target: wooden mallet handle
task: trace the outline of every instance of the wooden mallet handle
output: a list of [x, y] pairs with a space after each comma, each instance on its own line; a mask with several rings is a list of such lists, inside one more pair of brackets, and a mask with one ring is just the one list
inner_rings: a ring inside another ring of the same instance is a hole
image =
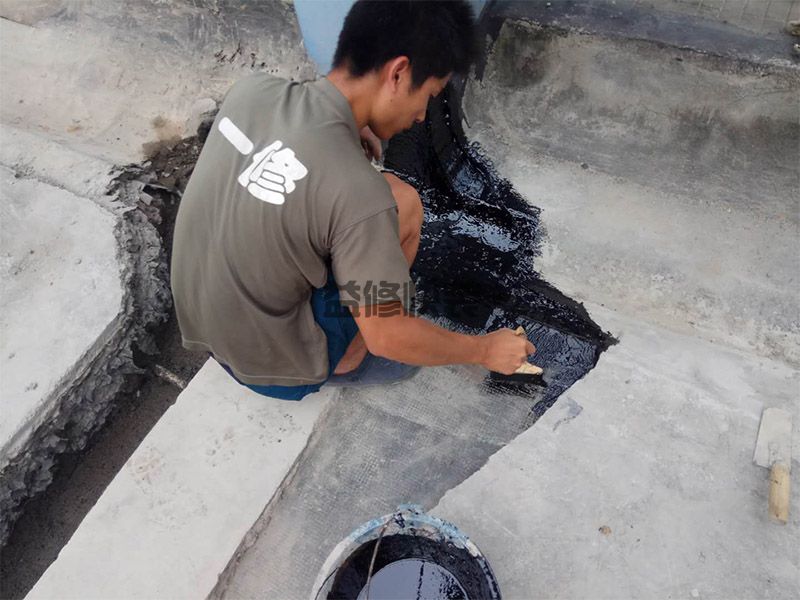
[[790, 496], [790, 473], [788, 468], [783, 462], [775, 462], [772, 466], [770, 472], [769, 505], [769, 515], [772, 520], [782, 524], [786, 524], [788, 519]]

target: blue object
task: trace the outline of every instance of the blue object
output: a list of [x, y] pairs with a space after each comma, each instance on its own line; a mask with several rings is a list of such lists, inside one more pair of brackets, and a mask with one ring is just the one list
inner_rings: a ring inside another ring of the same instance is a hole
[[[294, 5], [307, 53], [316, 64], [321, 74], [326, 74], [330, 71], [333, 57], [340, 32], [345, 18], [354, 0], [295, 0]], [[487, 0], [468, 0], [473, 8], [476, 18], [478, 18]]]
[[[294, 386], [271, 385], [267, 386], [246, 384], [237, 379], [230, 368], [224, 363], [217, 361], [237, 382], [262, 395], [285, 400], [300, 400], [307, 395], [318, 391], [325, 384], [336, 386], [357, 386], [386, 384], [404, 380], [413, 376], [420, 368], [376, 356], [368, 352], [359, 367], [350, 372], [339, 375], [330, 375], [323, 383]], [[341, 305], [339, 293], [329, 262], [327, 282], [324, 287], [314, 289], [310, 300], [315, 320], [323, 330], [327, 338], [329, 365], [329, 373], [332, 373], [358, 332], [358, 327], [349, 310]]]
[[332, 375], [325, 383], [331, 386], [356, 386], [383, 385], [403, 381], [412, 377], [419, 371], [421, 367], [402, 363], [371, 354], [367, 352], [359, 367], [350, 372], [338, 375]]
[[307, 52], [310, 57], [316, 64], [321, 74], [327, 74], [330, 70], [338, 39], [345, 18], [355, 0], [328, 0], [324, 2], [317, 0], [295, 0], [294, 6]]

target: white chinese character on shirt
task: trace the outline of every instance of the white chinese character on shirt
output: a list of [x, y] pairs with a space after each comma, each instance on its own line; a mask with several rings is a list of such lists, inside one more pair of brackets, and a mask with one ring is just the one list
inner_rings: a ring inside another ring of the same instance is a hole
[[[287, 147], [282, 148], [282, 141], [277, 140], [252, 156], [252, 162], [238, 177], [237, 181], [258, 199], [275, 204], [284, 204], [285, 196], [296, 189], [295, 182], [304, 178], [308, 172], [307, 168], [298, 160], [293, 150]], [[226, 116], [220, 122], [218, 128], [230, 143], [242, 154], [249, 154], [253, 148], [253, 144], [245, 134]]]
[[238, 182], [248, 190], [252, 195], [261, 200], [275, 204], [282, 204], [285, 199], [284, 195], [292, 192], [295, 188], [295, 182], [305, 177], [308, 172], [304, 165], [296, 158], [294, 151], [287, 147], [281, 150], [282, 143], [279, 139], [254, 155], [252, 164], [238, 176]]

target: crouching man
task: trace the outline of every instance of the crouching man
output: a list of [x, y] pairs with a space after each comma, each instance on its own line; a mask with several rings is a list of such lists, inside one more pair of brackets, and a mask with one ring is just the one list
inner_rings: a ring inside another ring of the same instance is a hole
[[171, 269], [173, 297], [185, 348], [209, 353], [240, 383], [266, 396], [297, 401], [325, 384], [356, 385], [388, 383], [411, 377], [421, 366], [472, 363], [506, 374], [514, 372], [535, 349], [531, 343], [507, 328], [477, 337], [453, 332], [415, 316], [409, 309], [415, 288], [409, 274], [419, 243], [424, 212], [417, 191], [391, 174], [378, 174], [366, 156], [362, 144], [386, 139], [424, 120], [428, 99], [440, 93], [453, 73], [465, 73], [472, 57], [474, 27], [471, 9], [466, 2], [401, 2], [360, 0], [354, 4], [343, 25], [330, 74], [318, 81], [298, 83], [259, 73], [243, 78], [228, 91], [186, 189], [176, 220]]

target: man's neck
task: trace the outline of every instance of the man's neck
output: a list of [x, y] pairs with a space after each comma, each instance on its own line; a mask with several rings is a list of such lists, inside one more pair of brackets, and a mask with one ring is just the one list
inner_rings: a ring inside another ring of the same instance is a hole
[[326, 77], [340, 92], [348, 101], [359, 131], [368, 124], [370, 119], [371, 103], [374, 97], [378, 83], [375, 74], [371, 74], [356, 78], [351, 76], [345, 68], [331, 70]]

